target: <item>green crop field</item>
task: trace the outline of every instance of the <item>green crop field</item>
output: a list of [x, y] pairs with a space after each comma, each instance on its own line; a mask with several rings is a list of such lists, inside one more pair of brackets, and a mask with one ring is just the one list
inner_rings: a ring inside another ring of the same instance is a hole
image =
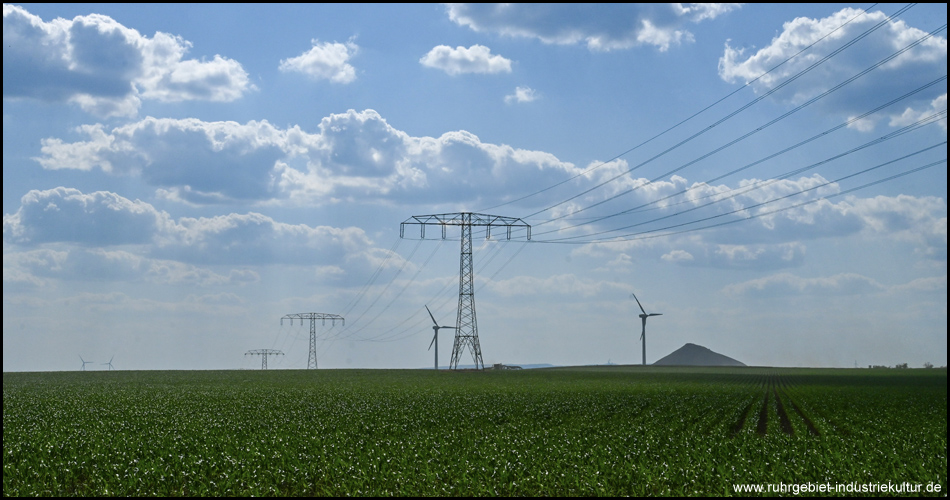
[[606, 366], [511, 371], [437, 372], [430, 370], [379, 370], [9, 373], [3, 375], [3, 492], [5, 496], [349, 495], [452, 496], [481, 495], [757, 495], [734, 490], [736, 484], [780, 488], [845, 485], [839, 495], [852, 495], [864, 488], [901, 488], [915, 494], [947, 495], [947, 371], [942, 369], [891, 370], [852, 369], [680, 368]]

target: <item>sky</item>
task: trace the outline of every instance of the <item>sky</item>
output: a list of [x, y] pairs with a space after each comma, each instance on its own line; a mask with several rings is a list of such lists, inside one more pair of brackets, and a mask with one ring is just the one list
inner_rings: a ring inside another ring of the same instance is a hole
[[[433, 327], [426, 305], [441, 325], [455, 326], [459, 290], [461, 228], [407, 226], [413, 216], [470, 212], [518, 219], [523, 230], [472, 228], [475, 305], [483, 363], [574, 365], [641, 364], [640, 302], [650, 317], [645, 334], [648, 364], [691, 342], [751, 365], [794, 367], [947, 364], [947, 8], [945, 4], [571, 4], [316, 4], [3, 4], [3, 371], [118, 370], [261, 369], [260, 348], [283, 352], [268, 358], [268, 368], [301, 369], [308, 366], [310, 325], [281, 318], [310, 312], [341, 315], [344, 322], [316, 322], [318, 368], [431, 368]], [[454, 333], [439, 331], [438, 364], [449, 365]], [[472, 365], [472, 352], [464, 350], [458, 364]]]

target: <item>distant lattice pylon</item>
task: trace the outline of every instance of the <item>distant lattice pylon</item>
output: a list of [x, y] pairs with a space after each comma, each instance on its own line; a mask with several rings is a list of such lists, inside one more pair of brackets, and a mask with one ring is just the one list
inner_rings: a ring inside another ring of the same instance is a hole
[[320, 313], [311, 312], [309, 313], [303, 313], [287, 314], [281, 318], [281, 326], [284, 319], [289, 319], [293, 325], [293, 319], [300, 319], [302, 325], [305, 319], [310, 321], [310, 343], [308, 361], [308, 369], [317, 369], [316, 340], [316, 321], [321, 319], [323, 326], [327, 320], [331, 320], [331, 324], [335, 326], [335, 321], [340, 320], [345, 326], [345, 319], [341, 316], [336, 314]]
[[258, 349], [256, 350], [251, 350], [247, 351], [245, 355], [258, 355], [262, 356], [262, 369], [267, 369], [267, 362], [268, 356], [275, 355], [283, 355], [282, 351], [270, 349]]

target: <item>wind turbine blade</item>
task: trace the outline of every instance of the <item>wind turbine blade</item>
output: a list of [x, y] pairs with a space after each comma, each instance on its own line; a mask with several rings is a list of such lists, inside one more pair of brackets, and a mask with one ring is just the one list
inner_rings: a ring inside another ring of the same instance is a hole
[[438, 330], [434, 330], [436, 331], [436, 333], [433, 337], [432, 341], [430, 343], [429, 349], [427, 350], [431, 350], [432, 347], [436, 340]]
[[652, 313], [648, 314], [648, 316], [658, 316], [663, 314], [661, 313]]
[[426, 306], [427, 312], [428, 312], [434, 324], [438, 326], [438, 324], [428, 307]]
[[642, 306], [642, 305], [637, 298], [634, 293], [631, 293], [631, 294], [634, 298], [638, 304], [638, 305], [643, 313], [644, 314], [646, 314], [644, 309]]

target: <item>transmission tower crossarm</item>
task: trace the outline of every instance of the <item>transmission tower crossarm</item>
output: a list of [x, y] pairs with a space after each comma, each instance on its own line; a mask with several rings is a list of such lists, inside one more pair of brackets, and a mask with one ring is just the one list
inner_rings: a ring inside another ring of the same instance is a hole
[[281, 324], [283, 324], [283, 320], [286, 319], [290, 320], [292, 325], [293, 319], [300, 319], [302, 324], [303, 320], [322, 320], [323, 324], [325, 325], [326, 320], [331, 320], [331, 324], [335, 325], [335, 321], [339, 320], [345, 327], [345, 317], [336, 314], [311, 312], [309, 313], [296, 313], [284, 315], [281, 319]]
[[524, 228], [526, 232], [526, 239], [531, 240], [531, 226], [520, 218], [467, 212], [451, 213], [413, 216], [400, 224], [400, 237], [405, 237], [405, 225], [420, 225], [420, 236], [425, 239], [425, 226], [430, 225], [440, 226], [442, 233], [442, 238], [446, 239], [446, 226], [465, 226], [488, 227], [487, 235], [490, 239], [491, 227], [506, 227], [507, 239], [511, 239], [511, 228]]

